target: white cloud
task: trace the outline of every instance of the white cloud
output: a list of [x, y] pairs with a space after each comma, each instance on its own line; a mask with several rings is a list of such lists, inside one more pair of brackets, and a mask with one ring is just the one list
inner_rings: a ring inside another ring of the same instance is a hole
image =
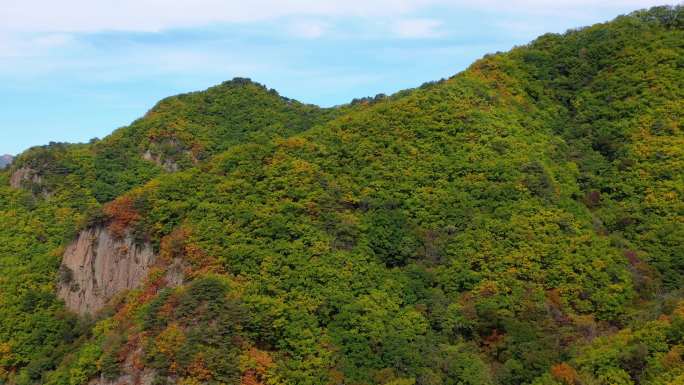
[[69, 34], [61, 33], [51, 33], [49, 34], [41, 35], [36, 37], [32, 39], [32, 43], [38, 46], [47, 48], [58, 47], [70, 44], [73, 40], [73, 36]]
[[355, 0], [339, 1], [317, 0], [252, 0], [248, 1], [230, 0], [63, 0], [0, 0], [2, 12], [0, 12], [0, 29], [14, 30], [88, 32], [107, 30], [140, 31], [157, 31], [170, 28], [187, 27], [225, 22], [247, 22], [273, 19], [294, 16], [336, 16], [367, 17], [403, 14], [443, 0]]
[[[494, 0], [481, 0], [476, 3], [475, 7], [485, 6], [491, 8], [496, 7], [506, 9], [510, 8], [515, 9], [524, 9], [528, 10], [541, 9], [566, 8], [588, 8], [607, 7], [611, 8], [624, 6], [634, 8], [645, 7], [660, 4], [666, 4], [668, 1], [636, 0], [607, 0], [603, 1], [589, 0], [556, 0], [552, 1], [546, 0], [512, 0], [508, 1]], [[462, 1], [461, 4], [468, 4], [468, 2]]]
[[386, 19], [399, 15], [406, 15], [433, 5], [453, 9], [474, 9], [486, 11], [508, 11], [530, 13], [563, 12], [572, 11], [581, 12], [611, 8], [637, 9], [662, 3], [662, 0], [558, 0], [551, 2], [547, 0], [482, 0], [475, 2], [464, 0], [254, 0], [247, 1], [235, 0], [59, 0], [0, 0], [0, 29], [19, 31], [33, 31], [89, 32], [107, 30], [132, 31], [157, 31], [170, 28], [187, 27], [226, 22], [246, 22], [275, 19], [282, 17], [377, 17]]
[[7, 34], [0, 33], [0, 58], [25, 57], [30, 57], [50, 52], [55, 49], [62, 48], [74, 43], [74, 38], [70, 34], [60, 33], [48, 33], [23, 35]]
[[442, 36], [444, 34], [439, 30], [443, 23], [441, 21], [433, 19], [406, 19], [395, 22], [392, 26], [392, 31], [399, 36], [405, 38], [433, 38]]
[[296, 37], [311, 39], [318, 38], [324, 35], [327, 30], [328, 30], [329, 26], [325, 23], [318, 21], [298, 21], [293, 23], [289, 26], [289, 30], [290, 34]]
[[475, 2], [456, 0], [463, 9], [476, 10], [501, 13], [512, 15], [524, 16], [537, 18], [541, 16], [571, 18], [580, 19], [607, 13], [613, 16], [617, 16], [616, 12], [627, 12], [659, 5], [676, 4], [677, 0], [604, 0], [600, 1], [592, 0], [511, 0], [507, 1], [497, 0], [479, 0]]

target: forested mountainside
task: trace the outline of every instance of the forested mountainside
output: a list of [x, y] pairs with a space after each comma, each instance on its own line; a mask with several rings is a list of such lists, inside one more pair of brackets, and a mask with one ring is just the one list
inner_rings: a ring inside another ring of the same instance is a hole
[[638, 11], [607, 23], [542, 37], [506, 53], [488, 55], [454, 77], [386, 97], [362, 99], [350, 105], [324, 109], [292, 101], [243, 78], [204, 91], [165, 99], [138, 121], [90, 144], [56, 144], [27, 150], [0, 177], [0, 384], [345, 384], [426, 385], [449, 384], [684, 384], [684, 17], [680, 6]]
[[176, 171], [189, 168], [239, 143], [264, 141], [275, 136], [286, 137], [303, 131], [331, 117], [339, 111], [304, 104], [279, 96], [277, 92], [247, 79], [237, 78], [205, 91], [179, 95], [162, 100], [143, 117], [127, 127], [121, 128], [102, 140], [94, 139], [88, 144], [53, 143], [48, 146], [33, 148], [18, 156], [14, 168], [25, 171], [15, 183], [35, 192], [53, 193], [63, 189], [65, 194], [77, 192], [86, 195], [98, 204], [110, 201], [119, 195], [156, 177], [163, 171]]

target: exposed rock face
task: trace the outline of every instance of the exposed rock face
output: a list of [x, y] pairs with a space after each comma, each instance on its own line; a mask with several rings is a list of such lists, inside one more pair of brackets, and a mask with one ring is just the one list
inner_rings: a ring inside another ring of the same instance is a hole
[[42, 180], [41, 176], [34, 170], [30, 168], [26, 167], [21, 167], [12, 173], [10, 180], [10, 185], [14, 188], [18, 189], [24, 187], [28, 184], [41, 184]]
[[142, 155], [143, 159], [154, 163], [161, 167], [168, 172], [175, 172], [180, 170], [183, 162], [189, 162], [196, 164], [198, 160], [195, 154], [183, 143], [179, 140], [174, 138], [153, 139], [149, 147]]
[[97, 227], [82, 231], [77, 238], [66, 250], [63, 257], [58, 291], [59, 297], [65, 301], [67, 308], [82, 315], [87, 314], [92, 314], [103, 308], [106, 303], [117, 294], [124, 290], [135, 288], [148, 274], [156, 258], [150, 245], [138, 246], [129, 235], [118, 239], [105, 227]]
[[179, 170], [179, 167], [177, 163], [169, 159], [162, 161], [161, 156], [159, 155], [153, 155], [149, 149], [143, 155], [144, 159], [155, 163], [160, 166], [166, 171], [171, 172], [175, 172]]

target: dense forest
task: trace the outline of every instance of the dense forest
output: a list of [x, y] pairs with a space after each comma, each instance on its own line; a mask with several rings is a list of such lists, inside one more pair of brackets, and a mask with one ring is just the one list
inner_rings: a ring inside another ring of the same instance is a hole
[[[24, 151], [0, 176], [0, 384], [51, 384], [432, 385], [503, 385], [684, 384], [684, 12], [680, 6], [637, 11], [602, 24], [544, 36], [508, 52], [487, 55], [453, 77], [387, 96], [358, 99], [347, 105], [327, 109], [299, 103], [248, 79], [237, 78], [207, 90], [166, 98], [131, 125], [85, 144], [54, 143]], [[74, 273], [61, 262], [75, 240], [88, 229], [103, 229], [115, 239], [131, 239], [125, 248], [151, 248], [156, 258], [141, 282], [113, 297], [99, 311], [80, 314], [67, 306], [57, 288], [74, 287]]]

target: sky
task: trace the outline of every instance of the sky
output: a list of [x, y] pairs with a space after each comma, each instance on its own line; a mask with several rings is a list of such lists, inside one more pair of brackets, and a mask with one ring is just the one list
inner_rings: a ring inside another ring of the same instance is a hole
[[16, 154], [32, 146], [56, 142], [82, 142], [105, 135], [141, 116], [159, 100], [170, 95], [204, 89], [234, 77], [247, 77], [277, 90], [282, 95], [308, 103], [329, 106], [350, 102], [353, 98], [393, 92], [454, 75], [485, 54], [508, 50], [547, 32], [561, 33], [569, 29], [610, 20], [616, 16], [669, 1], [631, 0], [477, 0], [141, 0], [0, 0], [0, 153]]

